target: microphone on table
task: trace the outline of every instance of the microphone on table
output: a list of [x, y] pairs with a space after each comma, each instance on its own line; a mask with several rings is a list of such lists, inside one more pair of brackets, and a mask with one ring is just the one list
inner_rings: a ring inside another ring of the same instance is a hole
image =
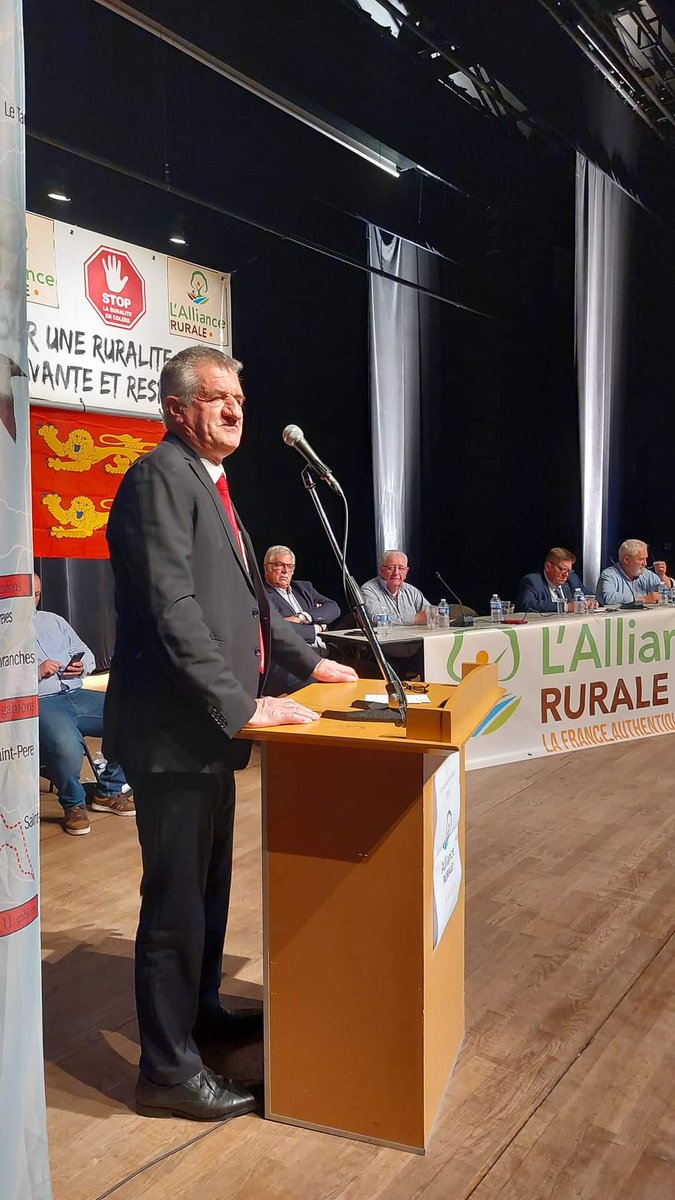
[[439, 580], [449, 593], [458, 603], [461, 611], [461, 623], [464, 628], [467, 624], [467, 620], [463, 603], [459, 597], [450, 586], [438, 571], [436, 571], [434, 576]]
[[315, 473], [331, 487], [336, 493], [341, 494], [341, 488], [338, 482], [334, 477], [329, 467], [321, 460], [305, 438], [303, 431], [298, 425], [290, 424], [284, 428], [282, 436], [285, 443], [298, 451]]

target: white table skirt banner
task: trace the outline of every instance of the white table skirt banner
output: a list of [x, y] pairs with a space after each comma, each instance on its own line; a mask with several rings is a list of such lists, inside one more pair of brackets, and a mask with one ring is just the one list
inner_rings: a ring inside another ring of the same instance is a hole
[[523, 625], [482, 625], [424, 638], [425, 674], [426, 681], [458, 683], [462, 677], [462, 664], [477, 661], [498, 663], [500, 684], [507, 692], [483, 721], [467, 746], [467, 767], [485, 766], [675, 732], [675, 682], [673, 670], [675, 651], [675, 607], [667, 606], [638, 611], [607, 612], [542, 620], [536, 618]]

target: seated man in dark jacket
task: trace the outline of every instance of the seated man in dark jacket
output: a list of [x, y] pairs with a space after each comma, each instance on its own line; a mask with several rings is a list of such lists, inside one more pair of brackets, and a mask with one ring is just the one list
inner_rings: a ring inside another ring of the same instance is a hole
[[[320, 653], [326, 651], [320, 635], [331, 624], [338, 620], [341, 614], [336, 602], [317, 592], [310, 581], [293, 580], [295, 565], [295, 555], [287, 546], [275, 545], [268, 549], [264, 558], [264, 573], [265, 587], [271, 602], [285, 620], [291, 624], [295, 632]], [[291, 675], [272, 660], [265, 684], [265, 694], [278, 695], [296, 690], [308, 682]]]
[[[558, 600], [564, 600], [566, 611], [574, 612], [573, 594], [576, 589], [581, 588], [585, 595], [587, 591], [581, 579], [572, 569], [577, 557], [570, 551], [561, 547], [553, 547], [546, 556], [543, 570], [525, 575], [520, 579], [515, 605], [516, 611], [527, 611], [545, 613], [556, 613]], [[592, 607], [597, 607], [597, 602], [593, 601]]]

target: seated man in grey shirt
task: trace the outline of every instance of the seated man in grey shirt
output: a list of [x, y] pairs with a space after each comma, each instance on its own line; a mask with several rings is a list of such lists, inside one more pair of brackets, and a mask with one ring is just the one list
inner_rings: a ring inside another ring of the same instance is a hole
[[379, 575], [363, 584], [361, 589], [367, 613], [373, 621], [383, 613], [387, 613], [392, 624], [401, 625], [426, 625], [426, 609], [429, 605], [422, 592], [407, 582], [408, 564], [407, 556], [399, 550], [388, 550], [382, 557], [379, 569]]
[[637, 539], [627, 539], [619, 548], [618, 555], [619, 563], [605, 569], [599, 577], [596, 589], [597, 599], [603, 604], [623, 604], [648, 599], [657, 599], [660, 586], [673, 587], [673, 581], [667, 574], [667, 564], [662, 561], [654, 562], [654, 571], [646, 568], [648, 553], [647, 544]]
[[[89, 835], [90, 825], [86, 805], [86, 795], [80, 779], [84, 748], [83, 739], [87, 736], [101, 737], [103, 732], [104, 693], [83, 688], [83, 678], [95, 669], [94, 654], [64, 619], [55, 613], [38, 609], [35, 615], [35, 626], [38, 669], [40, 767], [55, 785], [58, 798], [64, 810], [64, 830], [71, 835]], [[97, 778], [92, 810], [118, 815], [135, 816], [135, 804], [121, 767], [116, 763], [108, 762]], [[34, 575], [34, 595], [36, 606], [41, 600], [41, 583], [39, 577]]]

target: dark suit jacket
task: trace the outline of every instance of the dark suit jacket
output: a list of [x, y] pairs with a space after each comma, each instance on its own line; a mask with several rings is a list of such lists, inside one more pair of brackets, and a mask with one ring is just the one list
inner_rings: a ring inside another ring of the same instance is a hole
[[177, 437], [168, 433], [157, 448], [134, 464], [123, 479], [112, 506], [107, 533], [116, 588], [117, 637], [106, 700], [104, 734], [107, 757], [122, 764], [129, 779], [142, 772], [196, 772], [241, 767], [249, 760], [249, 744], [232, 739], [253, 714], [260, 681], [259, 630], [262, 626], [266, 663], [273, 656], [290, 670], [307, 677], [318, 661], [317, 653], [301, 641], [270, 607], [248, 535], [242, 530], [250, 575], [219, 495], [197, 454]]
[[[543, 570], [523, 576], [519, 582], [515, 605], [516, 612], [527, 611], [546, 613], [556, 613], [556, 606], [551, 597], [549, 584]], [[580, 588], [585, 592], [583, 583], [579, 576], [573, 570], [568, 578], [568, 582], [562, 585], [562, 590], [565, 598], [568, 602], [573, 599], [574, 589]]]
[[[318, 593], [309, 581], [293, 580], [291, 589], [299, 604], [312, 618], [313, 624], [290, 623], [293, 629], [307, 642], [314, 643], [316, 636], [316, 624], [329, 625], [339, 619], [341, 612], [336, 602]], [[271, 603], [284, 618], [295, 615], [294, 609], [274, 587], [265, 582], [265, 589]]]

